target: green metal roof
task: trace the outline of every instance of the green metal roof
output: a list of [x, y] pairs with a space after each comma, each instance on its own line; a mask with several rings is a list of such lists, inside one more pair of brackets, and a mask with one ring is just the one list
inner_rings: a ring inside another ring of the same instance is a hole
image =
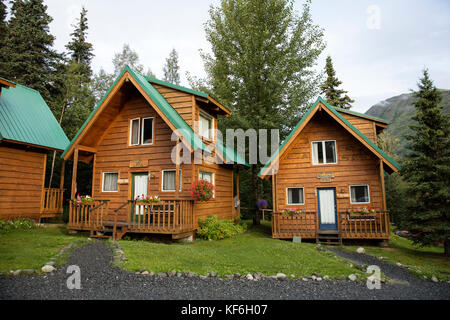
[[210, 97], [209, 96], [207, 93], [200, 91], [195, 90], [178, 85], [161, 80], [151, 77], [145, 76], [143, 77], [148, 81], [152, 83], [160, 84], [161, 85], [166, 86], [182, 91], [199, 96], [206, 98]]
[[258, 174], [260, 177], [264, 171], [268, 168], [273, 160], [278, 156], [281, 150], [292, 137], [297, 130], [315, 108], [320, 101], [334, 114], [348, 126], [358, 135], [366, 142], [397, 168], [399, 171], [402, 167], [384, 152], [362, 133], [340, 114], [336, 109], [341, 109], [332, 106], [327, 103], [321, 96], [316, 101], [308, 110], [296, 126], [282, 143], [278, 149], [271, 157], [265, 165]]
[[39, 92], [16, 83], [16, 87], [2, 88], [0, 99], [0, 139], [4, 139], [59, 150], [64, 150], [69, 142], [67, 137]]
[[[151, 84], [149, 79], [154, 79], [145, 76], [127, 66], [125, 66], [121, 73], [117, 78], [114, 83], [85, 122], [64, 152], [61, 157], [64, 157], [70, 147], [91, 119], [112, 89], [125, 72], [128, 72], [136, 81], [140, 86], [155, 103], [173, 125], [177, 129], [178, 129], [183, 137], [194, 149], [198, 149], [210, 152], [208, 148], [194, 132], [193, 130], [178, 113], [156, 89]], [[227, 161], [233, 161], [239, 164], [248, 165], [245, 161], [236, 154], [235, 150], [225, 147], [219, 141], [216, 146], [220, 153], [222, 153]], [[167, 85], [176, 86], [175, 85], [164, 82]], [[186, 88], [184, 89], [191, 90]], [[191, 91], [198, 92], [193, 90]]]
[[346, 109], [345, 109], [338, 107], [330, 106], [332, 107], [337, 110], [337, 111], [346, 113], [360, 117], [366, 118], [379, 122], [386, 123], [384, 124], [389, 124], [389, 122], [387, 120], [376, 117], [370, 115], [364, 114]]

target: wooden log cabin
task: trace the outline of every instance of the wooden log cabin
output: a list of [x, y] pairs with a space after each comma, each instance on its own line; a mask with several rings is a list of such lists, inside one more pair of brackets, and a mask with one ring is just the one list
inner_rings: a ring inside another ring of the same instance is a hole
[[[175, 239], [191, 237], [198, 226], [199, 219], [214, 215], [221, 219], [236, 219], [239, 215], [239, 208], [234, 207], [239, 194], [239, 186], [234, 193], [233, 182], [238, 183], [239, 176], [238, 167], [249, 165], [233, 150], [227, 149], [216, 136], [217, 116], [230, 116], [230, 111], [207, 94], [145, 76], [126, 66], [62, 155], [64, 161], [73, 159], [73, 168], [71, 200], [68, 228], [72, 230], [91, 230], [91, 236], [120, 238], [126, 233], [166, 234]], [[76, 202], [77, 161], [93, 163], [92, 189], [91, 202]], [[193, 182], [206, 179], [215, 186], [214, 197], [206, 202], [194, 201], [190, 191]], [[135, 199], [149, 196], [158, 196], [162, 202], [151, 204]]]
[[61, 179], [60, 188], [45, 188], [46, 162], [49, 151], [64, 151], [69, 141], [39, 92], [16, 83], [0, 78], [0, 212], [0, 219], [8, 220], [18, 218], [29, 218], [39, 222], [42, 218], [48, 218], [60, 216], [63, 210], [62, 202], [63, 198], [63, 184]]
[[271, 179], [273, 188], [274, 210], [272, 222], [272, 238], [289, 239], [297, 236], [306, 239], [314, 239], [318, 242], [341, 243], [343, 239], [388, 239], [390, 234], [389, 223], [389, 214], [386, 210], [386, 199], [384, 181], [385, 173], [397, 172], [400, 168], [398, 164], [381, 150], [377, 145], [377, 136], [389, 125], [384, 120], [344, 109], [333, 107], [320, 97], [308, 111], [265, 166], [261, 169], [259, 176], [264, 179]]

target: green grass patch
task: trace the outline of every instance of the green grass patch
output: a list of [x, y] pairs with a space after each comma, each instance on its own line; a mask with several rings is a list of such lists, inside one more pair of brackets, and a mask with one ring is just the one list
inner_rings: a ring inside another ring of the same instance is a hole
[[275, 240], [270, 237], [270, 223], [265, 223], [259, 227], [249, 226], [248, 231], [227, 239], [217, 241], [197, 240], [192, 243], [158, 243], [143, 241], [120, 241], [120, 245], [128, 261], [123, 263], [122, 267], [133, 272], [143, 269], [153, 272], [165, 272], [172, 270], [183, 272], [194, 272], [200, 274], [204, 274], [215, 271], [220, 275], [239, 273], [243, 274], [261, 272], [267, 275], [273, 275], [280, 272], [290, 275], [303, 276], [319, 273], [333, 277], [361, 272], [339, 261], [329, 252], [318, 251], [313, 243], [293, 243], [289, 241]]
[[[42, 266], [58, 253], [61, 249], [73, 241], [81, 238], [78, 236], [73, 236], [68, 234], [65, 226], [48, 226], [25, 230], [12, 230], [6, 233], [0, 234], [0, 269], [5, 271], [23, 269], [31, 269], [40, 270]], [[68, 255], [63, 255], [54, 262], [58, 265], [64, 263]]]
[[[434, 246], [422, 247], [415, 246], [411, 240], [391, 234], [391, 236], [388, 247], [364, 247], [367, 254], [371, 254], [380, 257], [380, 256], [388, 258], [388, 262], [395, 263], [400, 263], [412, 268], [412, 272], [418, 276], [423, 278], [424, 275], [430, 278], [434, 275], [438, 278], [444, 280], [450, 280], [450, 259], [442, 255], [444, 251], [443, 247]], [[342, 249], [355, 252], [359, 246], [344, 246]]]

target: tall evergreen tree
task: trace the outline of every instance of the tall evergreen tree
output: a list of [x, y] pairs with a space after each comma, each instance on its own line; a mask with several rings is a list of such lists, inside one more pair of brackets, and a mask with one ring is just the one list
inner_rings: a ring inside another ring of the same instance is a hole
[[[1, 65], [1, 61], [4, 61], [4, 49], [6, 41], [7, 29], [7, 25], [6, 18], [7, 14], [6, 5], [4, 4], [4, 0], [0, 0], [0, 67]], [[0, 71], [0, 76], [2, 73], [0, 69]]]
[[11, 17], [8, 23], [8, 28], [5, 45], [3, 51], [5, 55], [0, 63], [0, 71], [2, 76], [39, 91], [54, 112], [57, 105], [54, 102], [56, 98], [53, 85], [55, 81], [57, 65], [60, 61], [61, 57], [53, 48], [54, 36], [49, 33], [49, 25], [52, 19], [46, 12], [47, 6], [43, 4], [43, 0], [13, 0], [11, 8]]
[[326, 80], [321, 86], [321, 94], [325, 94], [325, 100], [331, 105], [342, 108], [346, 109], [350, 109], [351, 105], [354, 101], [347, 95], [347, 91], [338, 88], [342, 83], [337, 77], [333, 66], [331, 57], [329, 55], [326, 60], [325, 72], [327, 76]]
[[166, 59], [166, 63], [164, 67], [164, 80], [168, 82], [173, 83], [178, 85], [180, 82], [179, 68], [178, 61], [178, 55], [177, 50], [173, 49], [170, 54], [168, 58]]
[[418, 113], [413, 118], [417, 123], [410, 126], [414, 133], [406, 137], [411, 143], [410, 148], [412, 152], [406, 159], [403, 166], [402, 174], [409, 183], [408, 192], [411, 196], [409, 207], [408, 228], [412, 234], [415, 243], [423, 245], [429, 245], [437, 241], [444, 241], [445, 255], [450, 257], [450, 203], [447, 199], [450, 199], [450, 116], [443, 113], [443, 107], [439, 105], [441, 98], [439, 93], [429, 76], [428, 70], [424, 70], [423, 75], [418, 84], [419, 89], [415, 94], [416, 100], [415, 107]]
[[[309, 3], [305, 4], [300, 17], [294, 10], [292, 0], [222, 0], [219, 7], [210, 7], [210, 18], [205, 27], [207, 39], [212, 47], [212, 55], [202, 54], [211, 90], [223, 103], [232, 109], [233, 115], [221, 121], [221, 127], [247, 129], [282, 128], [282, 139], [299, 120], [309, 102], [316, 95], [319, 84], [318, 77], [312, 68], [324, 47], [322, 30], [313, 23], [310, 12]], [[242, 175], [241, 185], [245, 188], [241, 194], [248, 194], [247, 206], [256, 209], [256, 201], [259, 195], [257, 171], [261, 164], [252, 164], [250, 176]], [[255, 210], [255, 224], [259, 223], [259, 211]], [[271, 192], [266, 192], [265, 195], [271, 196]]]
[[79, 71], [83, 74], [88, 78], [90, 78], [92, 74], [91, 65], [90, 67], [91, 61], [94, 55], [92, 52], [93, 48], [92, 44], [87, 41], [88, 22], [87, 15], [87, 11], [83, 6], [80, 13], [80, 17], [77, 20], [77, 24], [74, 25], [74, 30], [71, 34], [72, 40], [65, 46], [69, 50], [70, 60], [78, 64], [82, 67]]

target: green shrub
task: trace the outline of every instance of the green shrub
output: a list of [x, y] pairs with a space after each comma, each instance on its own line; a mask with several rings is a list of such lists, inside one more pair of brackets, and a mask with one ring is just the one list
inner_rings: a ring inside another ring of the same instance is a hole
[[197, 231], [197, 236], [202, 239], [210, 240], [218, 240], [232, 237], [238, 234], [246, 231], [246, 224], [234, 224], [232, 220], [220, 220], [215, 216], [210, 216], [204, 220], [202, 219], [199, 220], [200, 227]]
[[0, 233], [6, 233], [13, 230], [21, 230], [32, 229], [37, 228], [37, 225], [33, 220], [25, 218], [18, 218], [18, 219], [3, 221], [5, 220], [0, 220]]

